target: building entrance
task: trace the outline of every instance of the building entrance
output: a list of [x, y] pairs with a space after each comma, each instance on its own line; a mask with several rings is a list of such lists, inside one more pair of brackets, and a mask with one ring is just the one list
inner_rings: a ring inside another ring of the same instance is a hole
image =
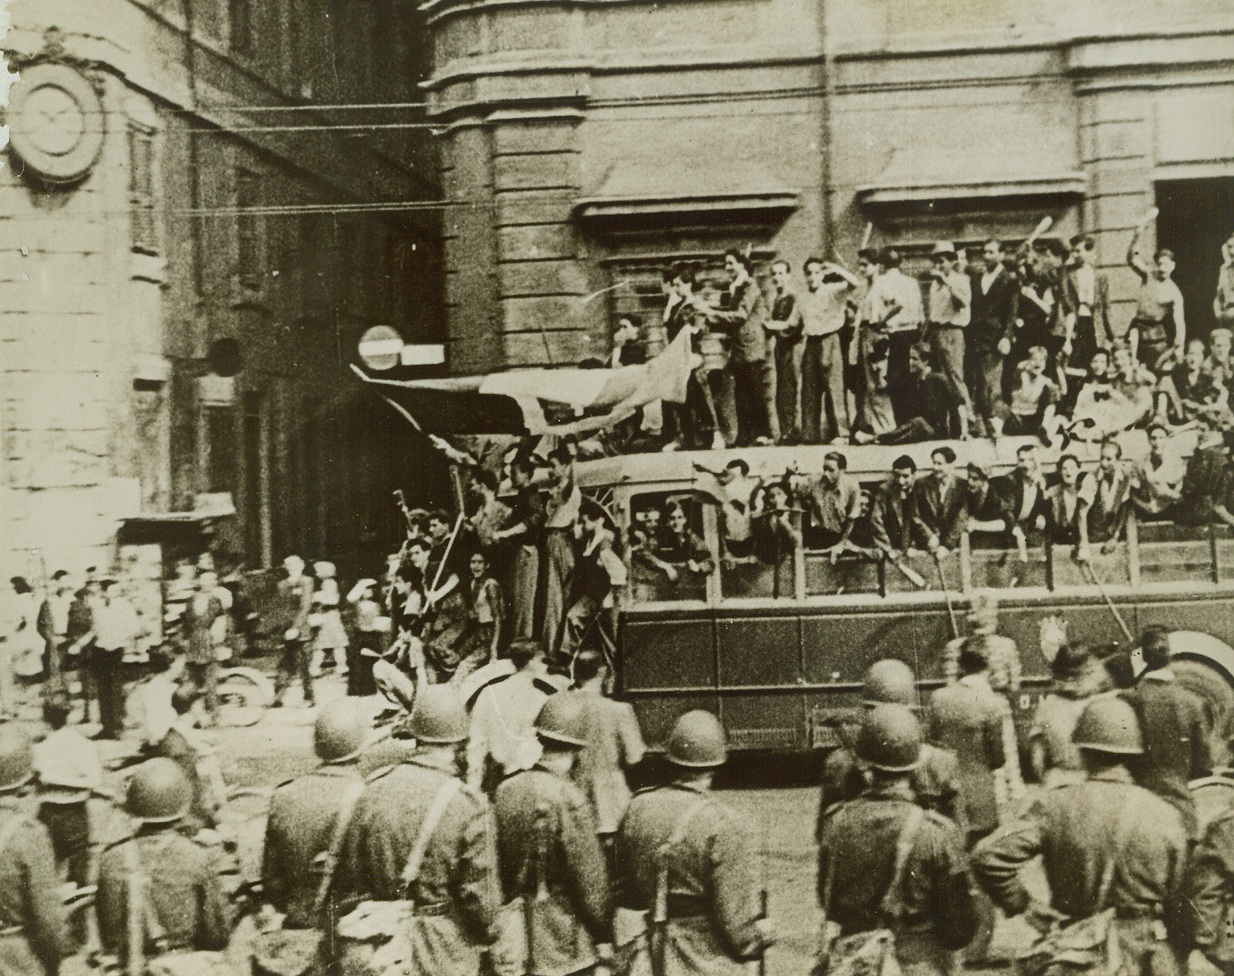
[[1156, 202], [1160, 212], [1157, 222], [1158, 245], [1173, 251], [1178, 262], [1174, 277], [1183, 295], [1188, 335], [1206, 338], [1214, 325], [1213, 304], [1222, 257], [1220, 248], [1234, 230], [1234, 177], [1164, 181], [1156, 183]]

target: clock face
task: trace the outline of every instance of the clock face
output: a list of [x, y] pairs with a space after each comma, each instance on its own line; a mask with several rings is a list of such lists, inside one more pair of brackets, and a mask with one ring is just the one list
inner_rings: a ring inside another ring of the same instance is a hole
[[41, 63], [22, 70], [20, 80], [11, 88], [8, 118], [11, 148], [34, 173], [52, 182], [67, 183], [85, 177], [99, 156], [105, 131], [105, 119], [102, 105], [90, 81], [73, 68], [63, 64]]

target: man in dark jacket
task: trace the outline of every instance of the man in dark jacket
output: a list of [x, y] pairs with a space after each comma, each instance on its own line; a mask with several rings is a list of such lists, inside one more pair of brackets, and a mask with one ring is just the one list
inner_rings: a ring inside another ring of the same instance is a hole
[[983, 244], [981, 269], [972, 272], [971, 321], [969, 328], [970, 354], [968, 386], [971, 391], [978, 429], [987, 430], [996, 404], [1002, 400], [1002, 383], [1005, 359], [1010, 354], [1015, 331], [1019, 284], [1014, 275], [1006, 266], [1004, 249], [1000, 241], [992, 238]]
[[1169, 631], [1163, 627], [1151, 627], [1142, 632], [1141, 647], [1145, 669], [1135, 688], [1125, 693], [1125, 697], [1135, 710], [1143, 727], [1144, 753], [1131, 767], [1137, 783], [1160, 796], [1180, 812], [1189, 838], [1197, 839], [1197, 823], [1194, 799], [1188, 787], [1189, 781], [1210, 774], [1213, 764], [1209, 726], [1202, 700], [1177, 682], [1169, 665], [1170, 653]]

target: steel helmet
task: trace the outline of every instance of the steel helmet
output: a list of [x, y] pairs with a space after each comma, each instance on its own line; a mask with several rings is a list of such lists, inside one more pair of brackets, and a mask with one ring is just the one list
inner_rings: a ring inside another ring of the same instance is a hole
[[1074, 744], [1078, 749], [1123, 755], [1140, 755], [1144, 752], [1142, 732], [1139, 719], [1131, 705], [1123, 699], [1113, 696], [1101, 696], [1093, 700], [1087, 705], [1077, 721], [1072, 738]]
[[918, 704], [918, 698], [914, 673], [907, 664], [897, 659], [884, 659], [874, 663], [866, 673], [863, 694], [863, 705], [874, 706], [881, 704], [897, 704], [912, 707]]
[[675, 724], [668, 740], [666, 748], [666, 758], [675, 765], [688, 768], [711, 768], [723, 765], [727, 757], [727, 743], [724, 729], [717, 717], [711, 713], [703, 710], [693, 710], [682, 715]]
[[10, 724], [0, 726], [0, 793], [15, 791], [26, 785], [33, 777], [33, 754], [30, 739], [24, 732]]
[[159, 757], [147, 761], [138, 766], [128, 785], [125, 807], [131, 816], [145, 823], [171, 823], [181, 818], [188, 809], [192, 798], [192, 787], [184, 771], [171, 759]]
[[469, 722], [464, 706], [453, 688], [446, 685], [429, 685], [418, 692], [409, 723], [409, 733], [418, 743], [431, 744], [450, 744], [467, 740], [469, 733]]
[[535, 727], [538, 737], [552, 743], [578, 748], [588, 745], [587, 730], [587, 717], [584, 703], [578, 695], [567, 692], [561, 692], [549, 696], [541, 708], [535, 722]]
[[880, 704], [871, 709], [866, 715], [859, 731], [856, 749], [858, 757], [872, 768], [888, 772], [908, 772], [919, 766], [923, 737], [920, 722], [912, 710], [901, 704]]
[[353, 700], [344, 698], [331, 702], [323, 707], [316, 718], [314, 730], [314, 746], [316, 754], [323, 762], [331, 763], [345, 762], [356, 757], [364, 746], [368, 730], [368, 722]]

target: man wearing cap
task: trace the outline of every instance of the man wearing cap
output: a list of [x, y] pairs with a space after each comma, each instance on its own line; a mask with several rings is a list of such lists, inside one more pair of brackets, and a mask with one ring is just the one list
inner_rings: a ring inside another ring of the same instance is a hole
[[311, 580], [304, 575], [305, 561], [297, 555], [290, 555], [283, 560], [285, 578], [279, 582], [275, 605], [276, 625], [283, 635], [283, 653], [279, 662], [275, 685], [275, 697], [271, 707], [281, 707], [287, 689], [295, 676], [299, 676], [305, 704], [312, 706], [315, 701], [308, 646], [311, 635], [309, 617], [312, 607], [313, 588]]
[[971, 402], [964, 375], [965, 353], [965, 332], [971, 320], [972, 291], [970, 279], [957, 269], [957, 256], [954, 245], [949, 241], [937, 241], [931, 252], [932, 269], [927, 275], [930, 284], [927, 305], [927, 318], [931, 347], [935, 357], [935, 366], [950, 381], [967, 405]]
[[595, 818], [586, 798], [569, 778], [587, 744], [586, 712], [577, 696], [561, 694], [546, 699], [534, 725], [543, 750], [536, 765], [503, 781], [495, 791], [493, 802], [500, 879], [510, 922], [519, 928], [527, 941], [526, 976], [558, 976], [592, 972], [598, 960], [597, 946], [612, 944], [608, 872], [596, 832]]
[[[230, 935], [229, 909], [219, 879], [219, 868], [211, 851], [176, 829], [192, 801], [192, 788], [180, 768], [169, 759], [157, 758], [141, 764], [134, 773], [127, 788], [125, 808], [138, 826], [135, 835], [105, 849], [100, 861], [96, 904], [100, 935], [105, 952], [117, 958], [128, 971], [145, 971], [131, 960], [132, 953], [147, 961], [167, 953], [220, 951], [227, 947]], [[142, 935], [140, 948], [130, 941], [134, 931]]]
[[[837, 804], [854, 799], [867, 789], [871, 782], [870, 770], [857, 752], [858, 735], [868, 713], [879, 705], [896, 704], [915, 710], [919, 707], [919, 696], [914, 673], [906, 663], [896, 659], [884, 659], [874, 663], [866, 672], [862, 697], [862, 711], [853, 724], [840, 724], [837, 731], [841, 746], [829, 752], [824, 762], [816, 837], [820, 839], [827, 812]], [[964, 810], [960, 793], [958, 763], [954, 753], [925, 742], [921, 747], [920, 760], [910, 778], [915, 799], [923, 808], [937, 811], [954, 822], [963, 824]]]
[[[354, 811], [365, 786], [357, 764], [370, 726], [355, 700], [344, 698], [324, 706], [317, 716], [314, 728], [314, 751], [321, 764], [315, 770], [277, 786], [270, 802], [263, 855], [262, 880], [264, 901], [284, 917], [282, 927], [286, 930], [321, 930], [330, 935], [334, 930], [330, 896], [342, 843]], [[333, 957], [327, 945], [327, 958]]]
[[833, 807], [824, 815], [820, 833], [818, 895], [827, 922], [837, 928], [841, 937], [892, 926], [896, 933], [896, 958], [903, 972], [926, 976], [942, 976], [954, 972], [953, 953], [964, 947], [974, 935], [976, 919], [960, 835], [954, 823], [939, 813], [920, 809], [911, 780], [921, 761], [922, 731], [911, 709], [897, 704], [878, 704], [866, 713], [857, 739], [857, 754], [870, 770], [871, 784], [861, 796]]
[[774, 942], [774, 926], [761, 912], [757, 895], [758, 865], [749, 826], [710, 792], [714, 773], [727, 759], [726, 735], [717, 718], [707, 711], [689, 711], [677, 720], [666, 744], [666, 757], [675, 771], [672, 783], [634, 795], [617, 835], [615, 893], [618, 906], [646, 914], [648, 932], [642, 944], [649, 952], [656, 976], [707, 974], [711, 976], [741, 976], [746, 961], [757, 958]]
[[465, 785], [459, 777], [460, 752], [468, 734], [467, 716], [454, 688], [442, 684], [421, 689], [408, 728], [417, 745], [412, 756], [372, 777], [353, 814], [340, 857], [334, 890], [337, 908], [340, 970], [346, 976], [369, 973], [376, 946], [369, 940], [397, 932], [373, 932], [383, 914], [383, 903], [405, 903], [406, 913], [395, 912], [390, 920], [398, 931], [406, 932], [409, 944], [405, 967], [410, 973], [449, 976], [479, 976], [483, 949], [489, 944], [499, 902], [489, 804], [481, 794]]
[[[1186, 862], [1187, 835], [1177, 809], [1134, 783], [1126, 764], [1143, 753], [1143, 737], [1134, 710], [1122, 699], [1102, 695], [1089, 703], [1077, 722], [1073, 738], [1085, 768], [1085, 781], [1046, 792], [1024, 818], [1009, 824], [979, 845], [973, 855], [973, 870], [980, 884], [1007, 916], [1023, 915], [1043, 933], [1049, 925], [1073, 923], [1113, 908], [1112, 927], [1122, 959], [1120, 972], [1162, 974], [1176, 971], [1174, 958], [1164, 938], [1177, 939], [1176, 912]], [[1050, 895], [1049, 905], [1037, 903], [1023, 884], [1023, 866], [1040, 855]]]
[[1135, 710], [1143, 731], [1143, 748], [1130, 766], [1137, 783], [1161, 797], [1178, 811], [1190, 838], [1197, 838], [1198, 825], [1194, 798], [1188, 786], [1190, 781], [1210, 774], [1214, 765], [1205, 704], [1196, 694], [1179, 684], [1169, 662], [1171, 653], [1169, 631], [1166, 627], [1154, 626], [1143, 631], [1140, 646], [1145, 668], [1135, 688], [1123, 695]]
[[965, 485], [954, 475], [955, 452], [946, 444], [931, 451], [932, 472], [917, 479], [913, 486], [910, 499], [914, 532], [917, 546], [941, 558], [959, 547], [960, 536], [966, 523], [965, 504]]
[[62, 960], [75, 950], [67, 932], [56, 872], [52, 843], [45, 827], [28, 814], [25, 797], [34, 774], [30, 741], [22, 730], [12, 724], [0, 726], [0, 972], [55, 976]]

